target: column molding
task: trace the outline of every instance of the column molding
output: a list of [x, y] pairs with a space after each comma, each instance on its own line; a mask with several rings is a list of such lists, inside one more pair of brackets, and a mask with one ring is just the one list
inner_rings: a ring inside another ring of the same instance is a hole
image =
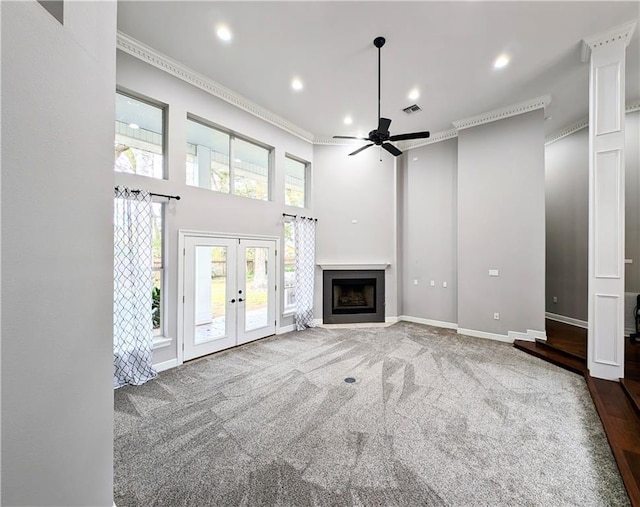
[[624, 275], [625, 223], [625, 162], [624, 154], [625, 134], [625, 51], [638, 21], [632, 21], [583, 40], [582, 60], [590, 63], [589, 108], [589, 239], [588, 368], [591, 376], [611, 380], [617, 380], [624, 377]]

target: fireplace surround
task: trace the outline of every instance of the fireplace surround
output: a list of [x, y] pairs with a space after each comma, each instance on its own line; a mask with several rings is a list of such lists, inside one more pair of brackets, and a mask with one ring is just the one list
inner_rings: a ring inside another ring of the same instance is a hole
[[323, 324], [385, 322], [384, 298], [385, 290], [385, 270], [323, 270]]

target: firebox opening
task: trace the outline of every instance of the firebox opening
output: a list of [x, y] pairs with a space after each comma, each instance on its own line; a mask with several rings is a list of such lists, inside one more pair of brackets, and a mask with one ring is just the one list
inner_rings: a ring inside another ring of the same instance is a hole
[[376, 313], [376, 279], [337, 279], [332, 280], [332, 313], [337, 314]]

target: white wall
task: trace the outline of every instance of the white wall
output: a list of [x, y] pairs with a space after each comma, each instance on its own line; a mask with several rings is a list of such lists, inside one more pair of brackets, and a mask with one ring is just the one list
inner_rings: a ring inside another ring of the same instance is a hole
[[[381, 163], [379, 148], [373, 147], [351, 157], [347, 154], [354, 150], [354, 146], [319, 146], [314, 146], [313, 194], [315, 215], [318, 219], [317, 230], [316, 258], [318, 262], [354, 264], [387, 263], [392, 264], [386, 271], [385, 285], [386, 317], [397, 317], [396, 246], [396, 209], [395, 162], [393, 156], [383, 151]], [[322, 319], [322, 273], [319, 267], [316, 271], [314, 315], [316, 319]]]
[[[545, 146], [545, 166], [547, 262], [546, 281], [546, 311], [552, 313], [581, 320], [587, 321], [588, 285], [588, 127]], [[625, 265], [625, 292], [635, 294], [640, 293], [640, 111], [625, 114], [625, 257], [634, 263]], [[627, 313], [626, 319], [628, 325], [633, 321]], [[558, 303], [553, 303], [553, 296], [558, 297]]]
[[112, 506], [113, 389], [112, 322], [113, 292], [112, 275], [113, 129], [114, 117], [116, 2], [65, 2], [63, 27], [38, 2], [2, 2], [2, 214], [2, 505]]
[[[559, 315], [585, 321], [587, 320], [588, 284], [588, 193], [589, 174], [588, 129], [584, 129], [576, 133], [545, 146], [546, 235], [546, 311]], [[558, 303], [552, 302], [555, 296]]]
[[[181, 196], [174, 215], [165, 213], [165, 241], [167, 245], [168, 300], [167, 335], [174, 340], [170, 346], [154, 351], [154, 364], [176, 359], [177, 315], [178, 264], [181, 260], [177, 244], [179, 230], [191, 230], [281, 237], [283, 236], [283, 212], [308, 216], [313, 211], [289, 207], [284, 205], [284, 165], [285, 153], [313, 163], [313, 145], [270, 124], [167, 73], [118, 50], [117, 55], [117, 86], [168, 105], [168, 179], [162, 180], [120, 173], [115, 174], [116, 184], [149, 190], [154, 192]], [[203, 118], [246, 137], [254, 139], [275, 148], [274, 200], [269, 202], [220, 193], [205, 189], [186, 185], [186, 123], [187, 113]], [[292, 324], [291, 316], [280, 320], [282, 326]], [[283, 287], [282, 278], [277, 285]], [[312, 174], [316, 167], [312, 163]]]
[[625, 246], [625, 259], [632, 259], [633, 263], [625, 265], [625, 292], [640, 294], [640, 110], [625, 115]]
[[[400, 211], [400, 235], [402, 275], [401, 293], [402, 315], [418, 318], [453, 323], [457, 323], [457, 273], [456, 250], [457, 208], [456, 202], [457, 148], [457, 138], [411, 150], [403, 157]], [[431, 279], [435, 282], [435, 287], [430, 286]], [[443, 282], [447, 282], [447, 288], [443, 287]]]
[[[459, 131], [458, 143], [458, 326], [462, 328], [503, 335], [509, 331], [544, 330], [545, 264], [544, 143], [543, 110], [531, 112]], [[499, 269], [499, 277], [488, 277], [489, 269]], [[500, 313], [500, 320], [493, 320], [494, 312]]]

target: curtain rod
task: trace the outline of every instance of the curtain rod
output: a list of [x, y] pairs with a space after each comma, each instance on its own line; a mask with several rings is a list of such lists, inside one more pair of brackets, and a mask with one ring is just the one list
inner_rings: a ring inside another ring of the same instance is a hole
[[[174, 195], [176, 196], [171, 195], [156, 193], [151, 192], [149, 193], [151, 196], [162, 197], [166, 198], [170, 200], [171, 199], [179, 200], [182, 198], [178, 195]], [[142, 190], [134, 189], [130, 189], [128, 190], [132, 193], [140, 193], [141, 191]], [[120, 187], [114, 187], [117, 189]]]
[[[296, 218], [299, 216], [297, 215], [285, 213], [282, 213], [283, 216], [287, 216], [289, 217]], [[299, 218], [313, 220], [317, 222], [318, 219], [317, 218], [307, 217], [302, 216]]]

